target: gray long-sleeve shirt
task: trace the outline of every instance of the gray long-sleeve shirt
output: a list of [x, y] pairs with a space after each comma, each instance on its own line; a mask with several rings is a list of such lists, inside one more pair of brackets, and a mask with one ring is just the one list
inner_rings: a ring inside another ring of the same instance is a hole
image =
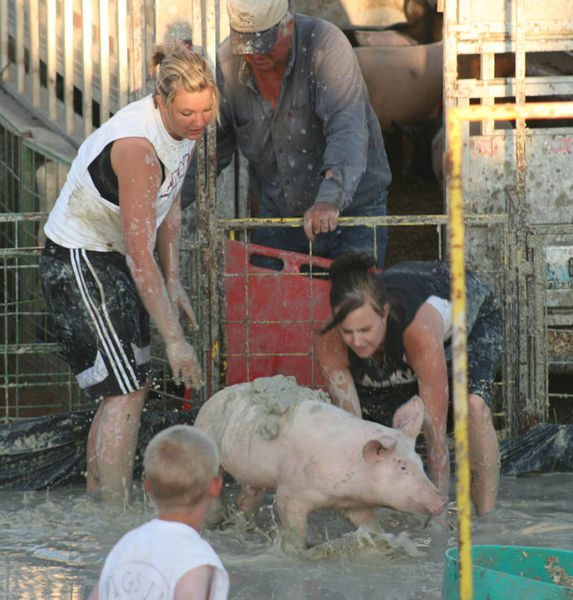
[[[334, 204], [342, 211], [350, 207], [360, 207], [379, 202], [381, 194], [389, 185], [391, 176], [378, 120], [369, 102], [368, 93], [357, 61], [348, 40], [338, 28], [324, 20], [296, 14], [292, 42], [275, 109], [260, 93], [250, 67], [241, 57], [231, 54], [228, 41], [219, 49], [217, 75], [222, 98], [220, 126], [217, 131], [217, 167], [219, 171], [229, 164], [237, 144], [249, 163], [249, 182], [266, 216], [299, 217], [315, 202], [328, 202]], [[327, 169], [333, 170], [333, 178], [322, 177]]]

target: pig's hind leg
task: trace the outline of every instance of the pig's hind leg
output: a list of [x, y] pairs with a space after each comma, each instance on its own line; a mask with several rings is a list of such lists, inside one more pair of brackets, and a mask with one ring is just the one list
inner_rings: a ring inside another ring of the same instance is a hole
[[246, 485], [242, 485], [236, 501], [238, 507], [245, 515], [250, 520], [257, 512], [263, 500], [266, 490], [262, 488], [257, 488]]
[[307, 535], [308, 505], [299, 498], [287, 495], [278, 487], [275, 497], [281, 524], [281, 546], [285, 553], [293, 554], [298, 553], [305, 549], [307, 545], [306, 533]]
[[376, 518], [375, 512], [376, 508], [374, 507], [368, 507], [364, 508], [343, 509], [342, 513], [346, 519], [347, 519], [357, 528], [361, 526], [367, 527], [371, 530], [378, 533], [382, 533], [383, 530], [379, 522]]

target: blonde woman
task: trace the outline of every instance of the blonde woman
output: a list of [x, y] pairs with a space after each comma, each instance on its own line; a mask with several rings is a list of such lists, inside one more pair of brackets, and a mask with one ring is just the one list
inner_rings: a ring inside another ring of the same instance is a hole
[[146, 396], [150, 371], [149, 320], [150, 316], [162, 336], [175, 381], [183, 381], [187, 387], [201, 385], [201, 371], [194, 348], [187, 342], [178, 314], [181, 307], [193, 325], [197, 325], [190, 303], [179, 278], [180, 188], [197, 139], [218, 116], [219, 93], [211, 71], [202, 56], [181, 44], [168, 47], [157, 46], [152, 62], [156, 70], [156, 92], [121, 109], [82, 143], [57, 201], [44, 228], [47, 240], [39, 265], [46, 304], [53, 318], [55, 336], [79, 383], [91, 400], [101, 401], [89, 433], [87, 455], [87, 485], [106, 501], [128, 501], [141, 412]]

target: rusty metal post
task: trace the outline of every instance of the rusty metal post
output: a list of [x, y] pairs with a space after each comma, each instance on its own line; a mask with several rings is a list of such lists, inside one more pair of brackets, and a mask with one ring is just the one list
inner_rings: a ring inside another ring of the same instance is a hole
[[[206, 355], [202, 361], [207, 370], [204, 375], [207, 385], [206, 393], [210, 395], [219, 389], [220, 377], [221, 346], [224, 333], [221, 324], [224, 320], [224, 249], [222, 232], [217, 225], [218, 216], [216, 186], [216, 130], [212, 124], [208, 129], [204, 140], [197, 143], [197, 159], [196, 182], [197, 188], [197, 229], [201, 258], [201, 268], [206, 270], [201, 278], [199, 295], [201, 304], [205, 309], [203, 315], [206, 322], [202, 327], [202, 349]], [[217, 26], [219, 15], [219, 0], [193, 0], [192, 9], [192, 39], [194, 49], [203, 53], [215, 73], [217, 43]]]
[[468, 416], [466, 305], [465, 266], [465, 233], [463, 215], [462, 175], [461, 171], [462, 153], [462, 138], [461, 121], [455, 108], [446, 112], [449, 151], [447, 156], [449, 199], [449, 227], [451, 286], [451, 297], [453, 306], [452, 325], [454, 422], [456, 474], [456, 492], [458, 527], [460, 576], [459, 581], [460, 600], [471, 600], [473, 595], [471, 540], [471, 505], [470, 492], [471, 484], [469, 458]]
[[[207, 135], [207, 189], [210, 200], [209, 205], [210, 214], [209, 241], [211, 249], [212, 264], [209, 271], [211, 297], [213, 301], [213, 311], [212, 315], [216, 315], [215, 322], [211, 326], [213, 343], [211, 349], [211, 372], [210, 385], [211, 393], [216, 392], [224, 379], [225, 365], [220, 362], [226, 348], [226, 329], [224, 325], [226, 320], [225, 259], [224, 234], [218, 226], [219, 210], [216, 186], [217, 170], [216, 135], [215, 126], [210, 126]], [[219, 41], [217, 37], [219, 18], [219, 0], [207, 0], [206, 13], [206, 53], [214, 70], [216, 62], [216, 53]]]

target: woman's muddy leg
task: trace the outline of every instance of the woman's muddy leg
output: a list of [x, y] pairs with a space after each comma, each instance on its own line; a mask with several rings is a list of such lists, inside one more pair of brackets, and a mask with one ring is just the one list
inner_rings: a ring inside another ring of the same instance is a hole
[[88, 491], [95, 491], [99, 489], [99, 475], [97, 467], [96, 442], [99, 434], [99, 430], [102, 419], [102, 414], [105, 409], [105, 403], [103, 400], [99, 406], [93, 419], [90, 428], [87, 441], [86, 472], [86, 482]]
[[[91, 459], [92, 469], [88, 483], [92, 484], [91, 474], [97, 475], [97, 483], [100, 490], [102, 501], [128, 503], [132, 482], [134, 461], [137, 444], [141, 415], [147, 391], [147, 386], [137, 391], [126, 395], [111, 397], [104, 400], [94, 422], [95, 429], [88, 439], [88, 450], [94, 454]], [[91, 442], [93, 448], [89, 448]]]
[[499, 443], [495, 429], [493, 425], [490, 409], [479, 395], [475, 394], [468, 395], [469, 417], [470, 466], [472, 474], [471, 493], [477, 516], [484, 515], [495, 507], [498, 492], [500, 468]]

